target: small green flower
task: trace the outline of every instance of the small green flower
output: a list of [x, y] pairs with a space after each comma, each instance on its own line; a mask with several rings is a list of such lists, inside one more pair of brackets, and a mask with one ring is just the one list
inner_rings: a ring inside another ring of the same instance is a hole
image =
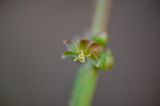
[[78, 60], [82, 63], [83, 63], [88, 60], [85, 59], [87, 59], [92, 62], [98, 67], [99, 67], [99, 63], [98, 58], [100, 54], [103, 49], [102, 48], [98, 43], [87, 40], [89, 39], [84, 38], [77, 41], [73, 42], [72, 41], [67, 39], [66, 40], [65, 39], [63, 43], [67, 46], [67, 50], [68, 51], [64, 52], [63, 57], [64, 57], [68, 56], [73, 58], [73, 61], [77, 61]]
[[111, 51], [107, 46], [108, 42], [108, 38], [107, 34], [103, 32], [103, 33], [96, 34], [92, 36], [92, 39], [82, 38], [83, 39], [73, 40], [74, 41], [67, 39], [62, 42], [66, 45], [67, 49], [66, 53], [65, 51], [62, 57], [64, 58], [67, 57], [71, 57], [75, 63], [76, 60], [82, 63], [88, 61], [92, 63], [98, 68], [101, 70], [108, 70], [112, 68], [114, 64], [114, 59]]

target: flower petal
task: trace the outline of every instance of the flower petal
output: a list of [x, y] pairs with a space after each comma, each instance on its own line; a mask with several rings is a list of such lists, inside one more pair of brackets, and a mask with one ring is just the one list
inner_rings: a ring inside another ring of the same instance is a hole
[[101, 51], [103, 50], [101, 46], [97, 43], [93, 42], [94, 43], [91, 43], [88, 47], [87, 51], [90, 53], [93, 53], [98, 56]]
[[67, 48], [67, 50], [76, 52], [77, 50], [77, 44], [73, 43], [70, 39], [65, 39], [63, 42], [63, 44], [65, 44]]
[[80, 40], [79, 43], [79, 47], [81, 50], [85, 50], [87, 47], [90, 41], [84, 38]]
[[99, 44], [104, 47], [107, 45], [108, 41], [108, 34], [103, 32], [99, 33], [93, 36], [93, 40]]
[[90, 57], [89, 55], [89, 58], [93, 64], [97, 67], [101, 66], [100, 65], [98, 58], [93, 52]]
[[100, 66], [102, 69], [103, 70], [109, 70], [113, 67], [114, 63], [114, 59], [112, 53], [110, 49], [108, 49], [108, 50], [101, 54], [100, 57]]

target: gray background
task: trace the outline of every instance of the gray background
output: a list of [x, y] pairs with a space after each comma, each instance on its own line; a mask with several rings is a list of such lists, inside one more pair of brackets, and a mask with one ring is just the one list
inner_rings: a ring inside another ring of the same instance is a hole
[[[81, 34], [88, 30], [93, 12], [94, 0], [20, 0], [1, 0], [0, 3], [0, 76], [0, 106], [66, 106], [70, 97], [71, 90], [78, 65], [68, 59], [63, 61], [59, 58], [65, 49], [65, 48], [61, 41], [65, 38], [69, 38], [76, 34]], [[160, 106], [160, 45], [160, 4], [159, 0], [114, 0], [111, 16], [111, 20], [109, 28], [112, 49], [113, 49], [116, 60], [116, 66], [112, 71], [105, 73], [101, 71], [96, 92], [93, 104], [93, 106]]]

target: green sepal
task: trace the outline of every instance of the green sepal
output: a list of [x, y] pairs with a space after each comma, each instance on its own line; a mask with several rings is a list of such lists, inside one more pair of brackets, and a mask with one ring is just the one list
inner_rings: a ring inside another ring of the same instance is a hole
[[101, 54], [99, 59], [100, 63], [100, 68], [105, 71], [112, 69], [112, 68], [114, 64], [114, 59], [112, 53], [110, 49], [108, 49], [108, 50], [102, 53]]
[[63, 55], [65, 56], [69, 56], [74, 57], [78, 55], [79, 54], [71, 51], [66, 51], [66, 53], [65, 51]]

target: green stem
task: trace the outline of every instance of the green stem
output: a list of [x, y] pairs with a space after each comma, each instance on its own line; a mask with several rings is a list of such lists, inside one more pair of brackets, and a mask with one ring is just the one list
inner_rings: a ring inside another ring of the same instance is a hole
[[94, 33], [92, 34], [100, 32], [105, 32], [109, 23], [109, 19], [111, 6], [112, 0], [96, 0], [96, 4], [95, 13], [93, 19], [93, 21], [91, 29], [91, 33]]
[[[73, 92], [72, 93], [72, 97], [70, 102], [70, 106], [91, 106], [91, 105], [95, 90], [98, 77], [98, 70], [92, 65], [88, 62], [81, 66], [80, 69], [78, 71], [74, 86]], [[110, 6], [111, 0], [97, 0], [96, 3], [96, 8], [94, 17], [93, 22], [91, 29], [91, 33], [96, 33], [100, 32], [105, 31], [106, 27], [106, 26], [108, 22], [109, 13], [107, 8], [111, 7]]]
[[76, 80], [75, 81], [74, 90], [72, 95], [72, 99], [70, 103], [70, 106], [90, 106], [92, 101], [94, 90], [95, 92], [95, 88], [98, 76], [98, 70], [94, 68], [91, 64], [87, 63], [85, 65], [81, 66], [77, 74]]

